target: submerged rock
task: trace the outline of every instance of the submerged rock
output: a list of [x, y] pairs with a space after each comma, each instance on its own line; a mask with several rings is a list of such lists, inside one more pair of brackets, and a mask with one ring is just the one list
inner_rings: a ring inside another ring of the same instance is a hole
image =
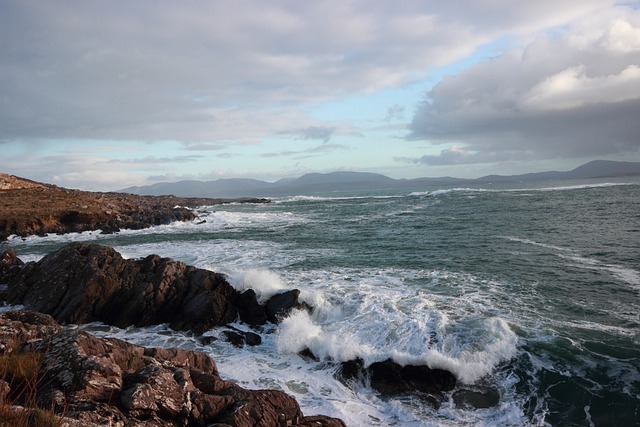
[[50, 316], [24, 311], [0, 312], [0, 346], [6, 353], [21, 352], [40, 354], [43, 362], [38, 369], [37, 389], [29, 396], [22, 396], [32, 400], [19, 403], [49, 408], [67, 419], [78, 420], [86, 426], [103, 425], [123, 426], [128, 425], [178, 426], [187, 425], [273, 426], [280, 425], [304, 426], [319, 425], [331, 427], [345, 426], [341, 420], [323, 416], [305, 417], [294, 398], [281, 391], [271, 390], [247, 390], [220, 377], [215, 362], [206, 354], [189, 350], [145, 348], [114, 339], [101, 339], [83, 331], [61, 328]]

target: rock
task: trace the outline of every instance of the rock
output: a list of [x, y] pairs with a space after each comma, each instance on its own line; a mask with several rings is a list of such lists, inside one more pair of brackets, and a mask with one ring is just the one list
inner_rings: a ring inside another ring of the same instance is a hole
[[250, 346], [254, 346], [262, 344], [262, 340], [259, 335], [252, 332], [246, 332], [239, 330], [235, 328], [231, 328], [234, 329], [230, 331], [228, 330], [222, 332], [228, 342], [232, 343], [235, 347], [243, 347], [245, 344]]
[[7, 354], [17, 349], [21, 348], [24, 344], [41, 340], [54, 334], [62, 329], [51, 316], [44, 314], [28, 311], [7, 311], [0, 313], [0, 354]]
[[3, 252], [0, 256], [0, 284], [6, 284], [20, 269], [24, 263], [18, 258], [14, 249], [8, 249]]
[[384, 394], [394, 394], [417, 391], [425, 393], [438, 393], [451, 390], [455, 387], [456, 379], [454, 375], [448, 371], [440, 369], [432, 369], [423, 365], [416, 366], [412, 365], [401, 366], [389, 359], [385, 361], [374, 363], [369, 366], [372, 387], [380, 391]]
[[298, 299], [300, 291], [296, 289], [292, 289], [283, 293], [277, 294], [271, 297], [267, 302], [265, 306], [267, 319], [273, 323], [279, 323], [281, 319], [287, 316], [295, 309], [305, 309], [310, 311], [312, 309], [305, 303], [301, 303]]
[[125, 260], [112, 248], [101, 245], [74, 243], [46, 256], [37, 263], [29, 263], [9, 281], [8, 303], [22, 304], [34, 310], [52, 315], [59, 322], [65, 324], [99, 321], [121, 327], [133, 325], [140, 326], [169, 323], [176, 329], [190, 329], [201, 333], [215, 326], [225, 325], [238, 319], [238, 311], [232, 303], [238, 294], [222, 275], [210, 271], [198, 269], [177, 261], [153, 255], [141, 260]]
[[[52, 315], [57, 322], [64, 324], [93, 322], [98, 321], [123, 328], [129, 326], [146, 326], [168, 323], [176, 330], [189, 330], [201, 334], [212, 328], [235, 322], [238, 318], [252, 326], [264, 325], [268, 320], [275, 322], [295, 308], [309, 308], [306, 304], [298, 302], [299, 290], [292, 290], [272, 297], [265, 306], [258, 304], [255, 292], [251, 290], [240, 293], [229, 284], [224, 275], [190, 266], [172, 259], [151, 255], [141, 260], [126, 260], [112, 248], [96, 244], [72, 243], [44, 257], [39, 261], [28, 263], [18, 270], [10, 270], [6, 300], [10, 304], [22, 304], [33, 310]], [[243, 333], [244, 341], [251, 346], [260, 341], [259, 336]], [[7, 265], [14, 265], [15, 253], [7, 253]]]
[[259, 304], [257, 298], [255, 291], [253, 289], [249, 289], [238, 295], [236, 299], [235, 303], [239, 310], [240, 314], [240, 318], [243, 322], [252, 326], [263, 325], [267, 322], [267, 312], [265, 306]]
[[[235, 384], [220, 378], [215, 362], [206, 354], [188, 350], [144, 348], [115, 339], [102, 339], [77, 329], [63, 329], [49, 316], [23, 311], [0, 313], [0, 337], [10, 336], [14, 330], [27, 331], [12, 338], [9, 351], [28, 351], [42, 354], [42, 364], [40, 368], [35, 399], [31, 402], [64, 415], [66, 425], [161, 426], [204, 425], [259, 426], [291, 425], [340, 427], [345, 424], [340, 420], [323, 416], [305, 417], [294, 398], [281, 391], [271, 390], [246, 390]], [[40, 336], [43, 326], [55, 328], [45, 336]]]
[[373, 363], [366, 368], [361, 359], [341, 363], [338, 374], [342, 379], [348, 381], [368, 379], [371, 387], [384, 395], [396, 395], [410, 393], [426, 396], [429, 403], [439, 406], [443, 393], [453, 390], [456, 384], [456, 378], [451, 372], [440, 369], [434, 369], [421, 365], [410, 365], [402, 366], [389, 359], [382, 362]]

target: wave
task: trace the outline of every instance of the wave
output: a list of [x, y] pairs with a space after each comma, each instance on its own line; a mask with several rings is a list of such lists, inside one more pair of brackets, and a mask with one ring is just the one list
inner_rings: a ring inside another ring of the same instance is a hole
[[624, 266], [604, 262], [597, 259], [583, 256], [573, 249], [534, 241], [526, 239], [509, 236], [497, 236], [500, 238], [511, 241], [549, 249], [557, 252], [556, 256], [566, 260], [573, 261], [576, 267], [607, 272], [619, 280], [628, 284], [640, 291], [640, 271]]
[[538, 192], [567, 191], [597, 188], [603, 188], [621, 186], [639, 185], [636, 183], [627, 183], [605, 182], [603, 183], [593, 183], [559, 186], [538, 187], [518, 188], [506, 188], [502, 189], [496, 188], [475, 188], [463, 187], [439, 189], [420, 192], [413, 192], [407, 195], [411, 197], [422, 196], [438, 196], [456, 193], [517, 193]]
[[316, 202], [339, 201], [357, 200], [376, 199], [393, 199], [405, 197], [402, 195], [373, 195], [351, 196], [315, 196], [301, 195], [292, 196], [274, 200], [275, 204], [282, 203], [305, 202]]

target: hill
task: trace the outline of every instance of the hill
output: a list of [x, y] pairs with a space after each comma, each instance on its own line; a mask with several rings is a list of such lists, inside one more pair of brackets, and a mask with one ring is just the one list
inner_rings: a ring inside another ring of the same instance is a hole
[[476, 179], [463, 179], [448, 177], [434, 178], [394, 179], [377, 173], [354, 172], [312, 173], [293, 179], [283, 179], [272, 183], [253, 179], [222, 179], [211, 181], [183, 181], [168, 183], [160, 183], [147, 186], [124, 188], [121, 192], [143, 195], [156, 195], [171, 194], [187, 197], [262, 197], [349, 191], [396, 189], [420, 189], [430, 185], [444, 185], [485, 182], [514, 182], [598, 178], [628, 176], [640, 176], [640, 162], [621, 162], [598, 160], [593, 161], [569, 171], [553, 171], [506, 176], [498, 175], [491, 175]]

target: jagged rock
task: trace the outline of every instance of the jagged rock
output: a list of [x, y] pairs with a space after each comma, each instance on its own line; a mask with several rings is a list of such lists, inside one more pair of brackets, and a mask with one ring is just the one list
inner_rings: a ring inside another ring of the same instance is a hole
[[[246, 390], [235, 384], [220, 378], [215, 362], [206, 354], [188, 350], [144, 348], [115, 339], [101, 339], [77, 329], [58, 328], [39, 341], [31, 340], [41, 332], [41, 327], [55, 325], [51, 317], [22, 311], [0, 313], [0, 339], [10, 335], [5, 329], [32, 331], [12, 340], [11, 350], [37, 352], [43, 355], [39, 375], [36, 403], [69, 417], [69, 425], [81, 425], [144, 426], [222, 425], [237, 426], [313, 425], [333, 427], [345, 426], [341, 420], [322, 416], [305, 417], [294, 398], [281, 391], [271, 390]], [[23, 322], [18, 328], [15, 322]]]
[[16, 349], [20, 348], [26, 343], [43, 339], [58, 332], [62, 329], [51, 316], [44, 314], [28, 311], [9, 311], [0, 313], [0, 355], [10, 353]]
[[59, 322], [64, 324], [100, 321], [120, 327], [132, 325], [144, 326], [169, 322], [175, 329], [190, 329], [201, 333], [215, 326], [224, 325], [237, 319], [239, 313], [232, 303], [237, 293], [221, 274], [195, 268], [174, 260], [153, 255], [141, 260], [126, 260], [112, 248], [101, 245], [74, 243], [46, 256], [37, 263], [29, 263], [9, 281], [8, 303], [23, 304], [31, 309], [50, 314]]
[[[81, 323], [99, 321], [120, 327], [134, 326], [146, 326], [165, 323], [178, 330], [189, 330], [202, 334], [213, 327], [226, 325], [234, 322], [239, 318], [252, 326], [262, 325], [269, 320], [275, 322], [295, 308], [310, 308], [305, 304], [298, 301], [299, 290], [292, 290], [272, 297], [264, 307], [257, 303], [255, 292], [251, 290], [240, 293], [229, 284], [224, 275], [190, 266], [172, 259], [151, 255], [141, 260], [126, 260], [112, 248], [96, 244], [72, 243], [44, 257], [39, 261], [29, 263], [10, 275], [6, 301], [11, 304], [22, 304], [33, 310], [49, 314], [62, 324]], [[255, 335], [245, 335], [244, 340], [251, 345], [257, 341]], [[8, 253], [7, 260], [16, 254]]]

